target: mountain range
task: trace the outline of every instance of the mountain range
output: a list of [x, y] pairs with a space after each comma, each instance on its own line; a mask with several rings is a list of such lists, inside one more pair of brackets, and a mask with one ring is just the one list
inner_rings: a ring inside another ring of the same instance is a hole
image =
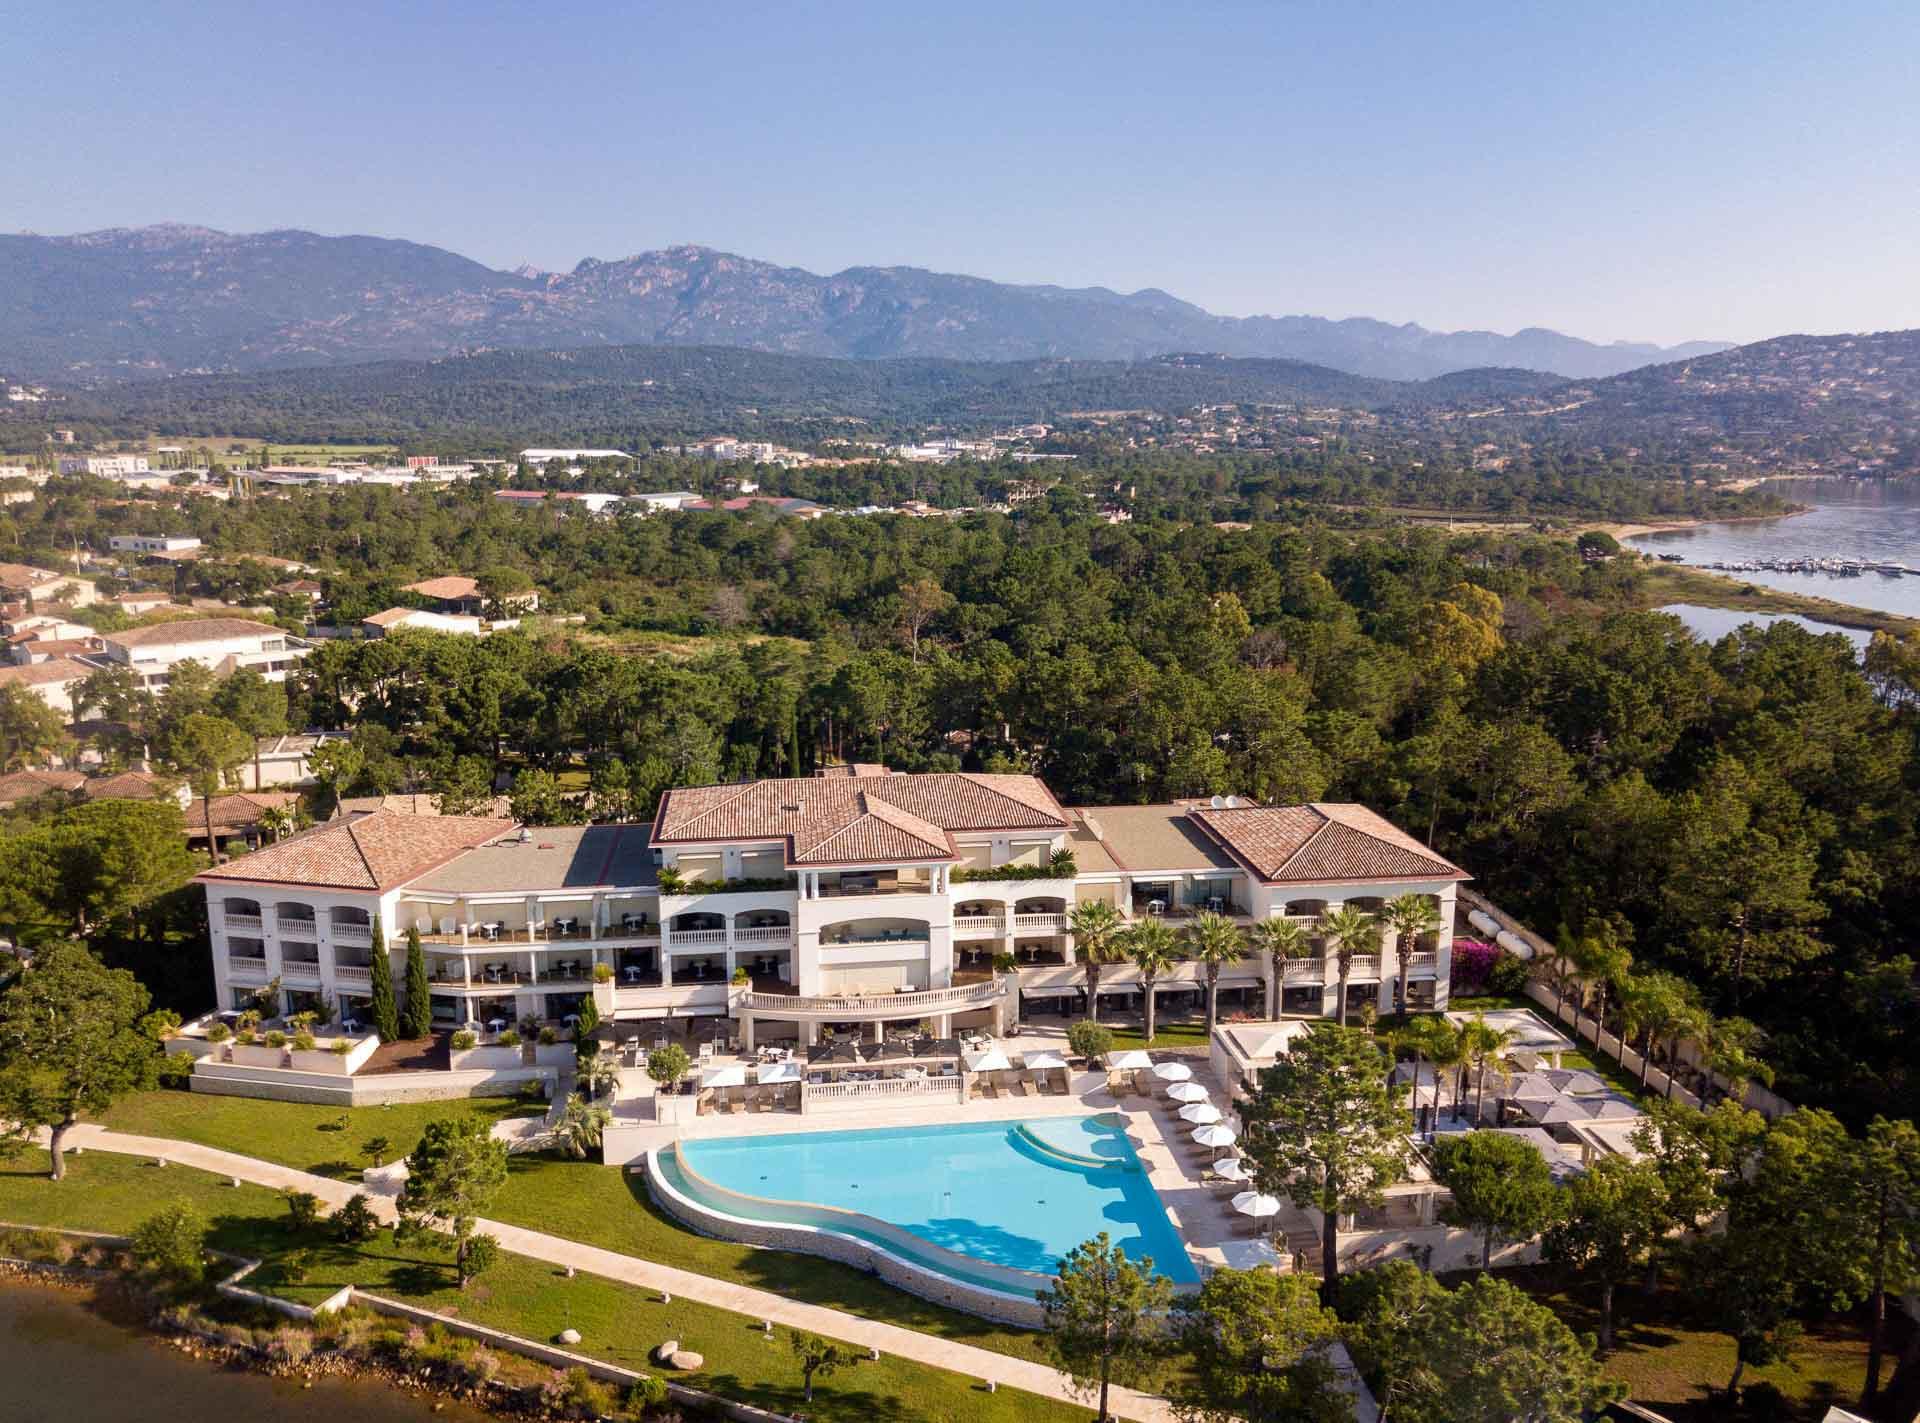
[[1013, 285], [907, 267], [861, 267], [826, 276], [695, 246], [680, 246], [612, 261], [584, 260], [568, 273], [496, 270], [440, 248], [401, 240], [286, 231], [234, 235], [202, 227], [167, 225], [64, 236], [0, 235], [0, 371], [41, 380], [94, 383], [202, 372], [247, 372], [512, 350], [560, 350], [636, 344], [740, 347], [764, 352], [868, 360], [909, 357], [1008, 362], [1053, 359], [1135, 361], [1181, 351], [1298, 361], [1377, 379], [1423, 380], [1467, 369], [1499, 366], [1587, 379], [1726, 349], [1725, 343], [1697, 342], [1671, 348], [1639, 343], [1595, 344], [1548, 330], [1439, 332], [1364, 318], [1221, 317], [1155, 289], [1123, 294], [1101, 288]]

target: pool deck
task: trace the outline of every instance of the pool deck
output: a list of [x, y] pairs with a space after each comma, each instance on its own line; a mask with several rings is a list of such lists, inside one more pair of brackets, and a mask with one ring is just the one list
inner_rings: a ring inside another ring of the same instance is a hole
[[[936, 1107], [926, 1104], [836, 1112], [703, 1116], [684, 1123], [655, 1123], [649, 1089], [619, 1102], [614, 1113], [623, 1156], [631, 1164], [648, 1151], [679, 1140], [1023, 1120], [1116, 1112], [1126, 1120], [1126, 1133], [1191, 1260], [1203, 1275], [1208, 1267], [1249, 1264], [1274, 1257], [1249, 1231], [1249, 1220], [1231, 1209], [1231, 1192], [1208, 1184], [1202, 1172], [1215, 1153], [1189, 1147], [1187, 1126], [1177, 1115], [1180, 1105], [1156, 1091], [1151, 1098], [1131, 1095], [1117, 1100], [1109, 1093], [1105, 1072], [1074, 1073], [1069, 1094], [1061, 1096], [1007, 1096]], [[1155, 1052], [1155, 1059], [1184, 1061], [1218, 1106], [1227, 1099], [1203, 1055]], [[1062, 1036], [1057, 1030], [1000, 1040], [999, 1046], [1010, 1055], [1064, 1048]], [[1293, 1228], [1295, 1211], [1289, 1205], [1278, 1219]]]

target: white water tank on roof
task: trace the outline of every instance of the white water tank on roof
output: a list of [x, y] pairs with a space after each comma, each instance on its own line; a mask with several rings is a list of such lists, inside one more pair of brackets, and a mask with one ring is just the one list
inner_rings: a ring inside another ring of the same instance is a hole
[[1488, 935], [1497, 935], [1500, 931], [1497, 921], [1484, 911], [1476, 909], [1469, 913], [1468, 918], [1473, 927]]
[[1533, 948], [1517, 934], [1510, 931], [1500, 931], [1496, 937], [1498, 946], [1523, 960], [1532, 959], [1534, 952]]

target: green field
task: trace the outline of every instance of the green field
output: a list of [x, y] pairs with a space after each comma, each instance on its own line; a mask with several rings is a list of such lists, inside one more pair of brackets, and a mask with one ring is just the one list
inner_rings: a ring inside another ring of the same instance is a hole
[[[29, 1150], [0, 1167], [0, 1221], [124, 1233], [168, 1201], [187, 1200], [210, 1221], [212, 1247], [266, 1260], [249, 1285], [312, 1303], [347, 1283], [534, 1339], [546, 1339], [571, 1326], [584, 1336], [578, 1351], [624, 1366], [644, 1368], [651, 1349], [669, 1337], [706, 1358], [703, 1370], [683, 1377], [689, 1384], [786, 1412], [800, 1405], [800, 1381], [782, 1329], [769, 1341], [753, 1319], [678, 1299], [664, 1305], [656, 1293], [585, 1275], [572, 1278], [541, 1262], [511, 1255], [465, 1293], [456, 1290], [446, 1256], [419, 1245], [396, 1246], [389, 1232], [360, 1247], [291, 1234], [278, 1194], [180, 1167], [158, 1168], [135, 1159], [93, 1151], [70, 1161], [69, 1179], [56, 1185], [45, 1177], [45, 1154]], [[951, 1420], [955, 1423], [1065, 1422], [1085, 1417], [1085, 1411], [1006, 1389], [991, 1395], [973, 1378], [886, 1357], [817, 1381], [810, 1417], [822, 1420]]]

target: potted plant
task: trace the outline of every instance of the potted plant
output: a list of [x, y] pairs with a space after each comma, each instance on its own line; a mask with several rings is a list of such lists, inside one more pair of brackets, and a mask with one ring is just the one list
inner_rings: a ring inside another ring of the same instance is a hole
[[303, 1028], [293, 1035], [291, 1043], [294, 1050], [300, 1052], [311, 1052], [317, 1050], [317, 1040], [311, 1031]]
[[471, 1030], [461, 1030], [452, 1034], [450, 1040], [450, 1051], [455, 1052], [462, 1052], [472, 1049], [477, 1046], [477, 1035]]
[[539, 1046], [552, 1046], [558, 1042], [558, 1035], [556, 1029], [551, 1024], [540, 1027], [538, 1038]]
[[745, 966], [736, 966], [731, 977], [731, 983], [735, 986], [747, 986], [750, 982], [750, 974]]
[[615, 975], [613, 965], [606, 963], [596, 963], [593, 969], [593, 981], [597, 984], [610, 983], [614, 981]]
[[992, 967], [996, 973], [1005, 974], [1016, 972], [1018, 968], [1018, 960], [1013, 952], [1007, 951], [1001, 951], [994, 956]]
[[671, 866], [664, 866], [657, 873], [657, 883], [659, 891], [662, 895], [673, 895], [681, 892], [685, 884], [684, 878], [678, 870]]
[[521, 1042], [520, 1036], [516, 1030], [510, 1028], [501, 1032], [495, 1040], [495, 1045], [503, 1047], [518, 1047]]
[[223, 1022], [215, 1022], [206, 1029], [205, 1036], [207, 1042], [214, 1044], [224, 1043], [233, 1036], [232, 1030]]
[[353, 1050], [355, 1045], [352, 1040], [345, 1038], [338, 1038], [333, 1040], [328, 1050], [333, 1054], [340, 1057], [347, 1057]]
[[266, 1033], [264, 1040], [267, 1047], [275, 1049], [284, 1049], [288, 1041], [287, 1034], [283, 1031], [276, 1029]]

